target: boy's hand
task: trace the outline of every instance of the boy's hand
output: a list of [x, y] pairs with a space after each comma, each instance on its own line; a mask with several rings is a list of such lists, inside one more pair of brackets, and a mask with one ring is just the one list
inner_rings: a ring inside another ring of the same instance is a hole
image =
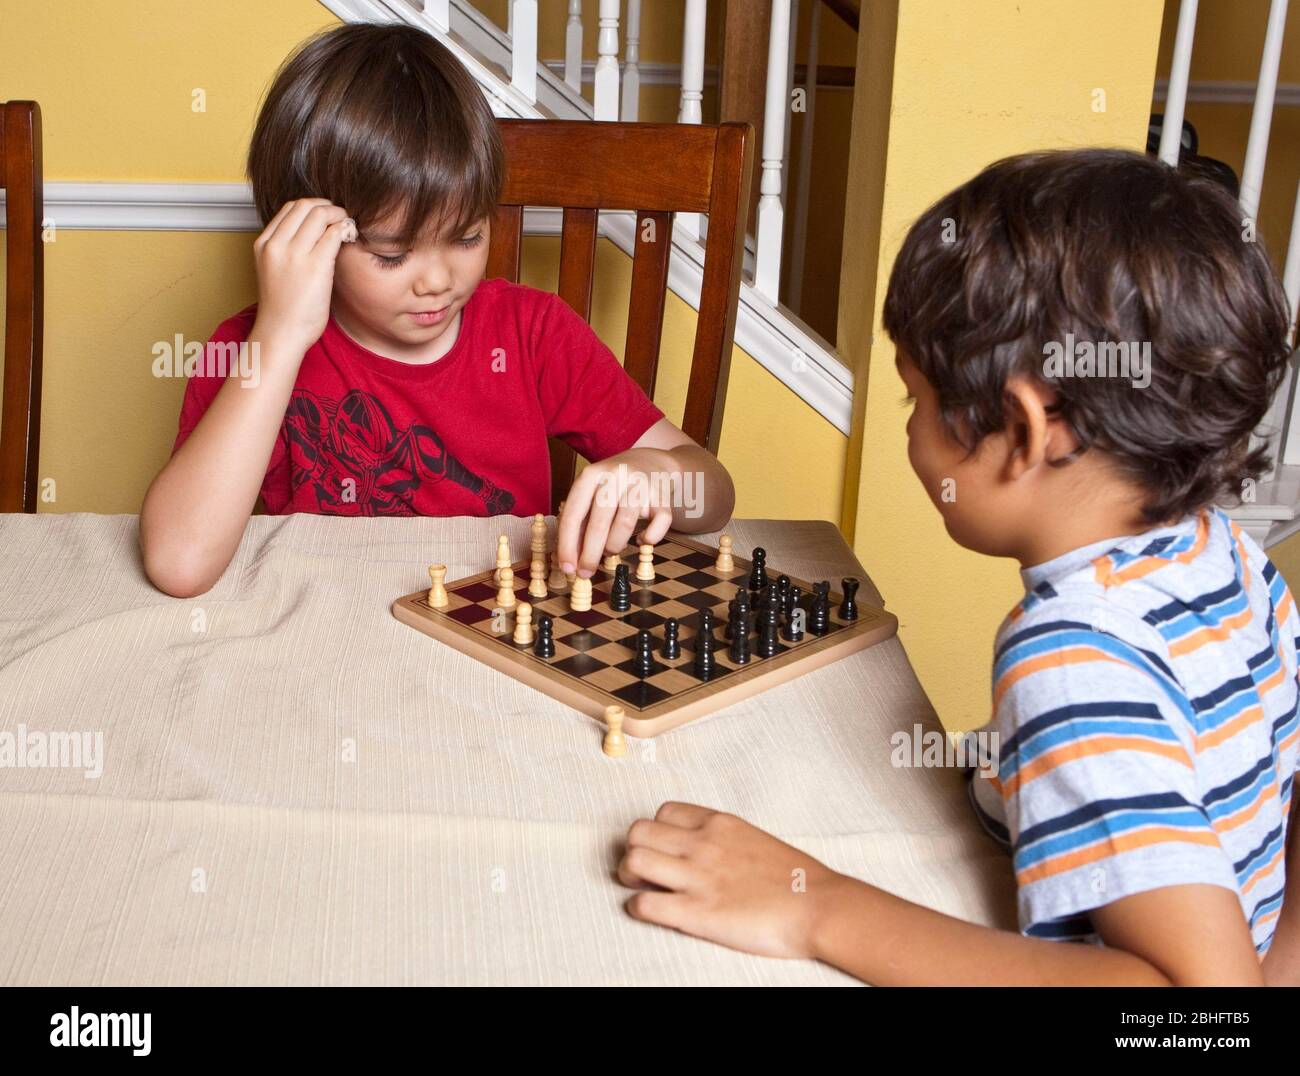
[[342, 242], [355, 236], [355, 227], [343, 209], [322, 198], [307, 198], [286, 203], [254, 242], [254, 253], [259, 284], [258, 329], [264, 337], [273, 337], [305, 352], [323, 333], [329, 318], [336, 258]]
[[803, 853], [737, 817], [691, 804], [668, 802], [662, 805], [653, 820], [638, 819], [629, 830], [626, 852], [618, 868], [619, 881], [632, 888], [660, 887], [661, 891], [644, 891], [633, 896], [626, 905], [632, 916], [757, 955], [788, 958], [812, 958], [815, 918], [842, 876]]
[[666, 449], [634, 448], [584, 468], [571, 487], [558, 523], [557, 538], [558, 559], [563, 570], [587, 578], [592, 576], [606, 553], [622, 552], [642, 519], [647, 521], [641, 540], [652, 545], [663, 539], [673, 522], [673, 513], [669, 495], [664, 489], [664, 477], [677, 468], [676, 462]]

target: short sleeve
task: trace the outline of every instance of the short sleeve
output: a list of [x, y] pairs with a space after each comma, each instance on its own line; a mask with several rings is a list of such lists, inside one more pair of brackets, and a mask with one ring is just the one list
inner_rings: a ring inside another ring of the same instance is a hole
[[664, 415], [585, 322], [558, 297], [551, 296], [539, 321], [535, 346], [537, 365], [538, 393], [548, 436], [558, 437], [590, 461], [599, 461], [629, 449], [641, 435]]
[[1024, 934], [1055, 938], [1083, 938], [1092, 933], [1087, 912], [1136, 893], [1173, 885], [1210, 884], [1237, 891], [1236, 876], [1199, 794], [1191, 729], [1195, 727], [1191, 704], [1160, 652], [1158, 637], [1125, 620], [1101, 622], [1087, 610], [1071, 610], [1053, 601], [1002, 631], [994, 667], [995, 727], [999, 735], [997, 776], [989, 781], [1002, 800], [1017, 882], [1020, 925]]
[[224, 384], [234, 362], [238, 362], [237, 349], [248, 338], [254, 319], [254, 314], [251, 308], [221, 322], [206, 343], [201, 361], [198, 356], [185, 356], [184, 360], [188, 374], [178, 424], [178, 431], [172, 447], [173, 456], [194, 430]]

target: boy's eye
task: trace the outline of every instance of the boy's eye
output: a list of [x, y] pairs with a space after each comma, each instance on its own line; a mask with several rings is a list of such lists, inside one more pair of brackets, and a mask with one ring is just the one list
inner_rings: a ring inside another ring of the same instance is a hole
[[461, 238], [458, 242], [459, 245], [466, 248], [471, 248], [479, 245], [483, 238], [483, 234], [481, 230], [472, 235]]
[[397, 255], [388, 256], [377, 254], [373, 255], [382, 268], [395, 268], [404, 263], [408, 256], [408, 252]]

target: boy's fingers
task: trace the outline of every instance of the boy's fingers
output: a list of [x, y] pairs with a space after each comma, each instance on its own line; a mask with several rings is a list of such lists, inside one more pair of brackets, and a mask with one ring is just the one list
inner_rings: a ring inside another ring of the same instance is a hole
[[281, 222], [294, 207], [295, 202], [285, 202], [266, 225], [256, 241], [254, 246], [264, 245], [272, 236]]
[[355, 226], [349, 217], [332, 222], [325, 230], [313, 249], [323, 253], [329, 253], [332, 257], [336, 257], [343, 243], [348, 242], [349, 226], [353, 235], [355, 235]]
[[672, 801], [667, 801], [661, 805], [655, 815], [655, 820], [684, 828], [698, 829], [714, 815], [719, 812], [698, 805]]
[[342, 207], [327, 204], [311, 207], [299, 225], [298, 229], [290, 241], [291, 248], [296, 252], [303, 253], [311, 251], [330, 226], [337, 223], [341, 223], [347, 219], [346, 211]]
[[662, 821], [643, 818], [635, 821], [629, 829], [627, 843], [629, 849], [633, 847], [645, 847], [671, 855], [684, 856], [691, 852], [698, 840], [698, 831], [684, 828]]
[[678, 930], [684, 933], [691, 933], [688, 927], [690, 920], [691, 898], [681, 894], [665, 892], [640, 892], [631, 897], [625, 906], [629, 914], [634, 918]]
[[289, 213], [280, 221], [272, 238], [284, 244], [292, 243], [297, 236], [303, 222], [318, 205], [327, 206], [331, 204], [325, 199], [300, 199], [292, 205]]
[[643, 539], [645, 543], [656, 544], [663, 540], [671, 526], [673, 521], [673, 515], [671, 509], [663, 507], [652, 509], [651, 519], [643, 532]]
[[633, 886], [642, 881], [676, 891], [681, 891], [689, 887], [694, 875], [692, 866], [683, 858], [645, 847], [640, 846], [629, 848], [620, 863], [618, 873], [620, 881], [626, 885]]
[[591, 499], [591, 481], [584, 481], [588, 475], [584, 472], [574, 483], [570, 490], [557, 526], [557, 553], [563, 570], [567, 572], [576, 570], [578, 556], [579, 538]]
[[617, 508], [603, 503], [598, 497], [589, 512], [582, 546], [577, 567], [579, 574], [591, 575], [598, 568], [605, 549]]

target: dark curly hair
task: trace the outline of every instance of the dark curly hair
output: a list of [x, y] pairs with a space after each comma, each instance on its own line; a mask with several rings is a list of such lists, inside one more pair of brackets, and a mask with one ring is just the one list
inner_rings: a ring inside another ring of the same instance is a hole
[[348, 210], [365, 240], [379, 240], [367, 230], [390, 213], [400, 213], [393, 243], [408, 249], [419, 236], [461, 233], [494, 211], [504, 178], [504, 151], [497, 124], [482, 91], [460, 62], [432, 36], [409, 25], [361, 23], [332, 27], [304, 41], [282, 64], [266, 94], [250, 144], [247, 168], [259, 214], [264, 224], [289, 200], [321, 196]]
[[[1220, 184], [1204, 176], [1182, 173], [1150, 157], [1122, 150], [1085, 149], [1030, 153], [998, 161], [933, 205], [910, 229], [893, 267], [883, 313], [884, 328], [936, 390], [943, 422], [951, 437], [969, 449], [1005, 425], [1004, 388], [1010, 375], [1032, 376], [1054, 388], [1060, 415], [1077, 436], [1082, 451], [1099, 450], [1148, 493], [1141, 510], [1153, 524], [1176, 519], [1214, 503], [1231, 502], [1270, 465], [1267, 453], [1250, 442], [1282, 380], [1289, 354], [1287, 301], [1262, 244], [1248, 240], [1242, 211]], [[1058, 376], [1043, 359], [1051, 344], [1069, 339], [1094, 345], [1150, 345], [1149, 384], [1139, 388], [1129, 376]]]

